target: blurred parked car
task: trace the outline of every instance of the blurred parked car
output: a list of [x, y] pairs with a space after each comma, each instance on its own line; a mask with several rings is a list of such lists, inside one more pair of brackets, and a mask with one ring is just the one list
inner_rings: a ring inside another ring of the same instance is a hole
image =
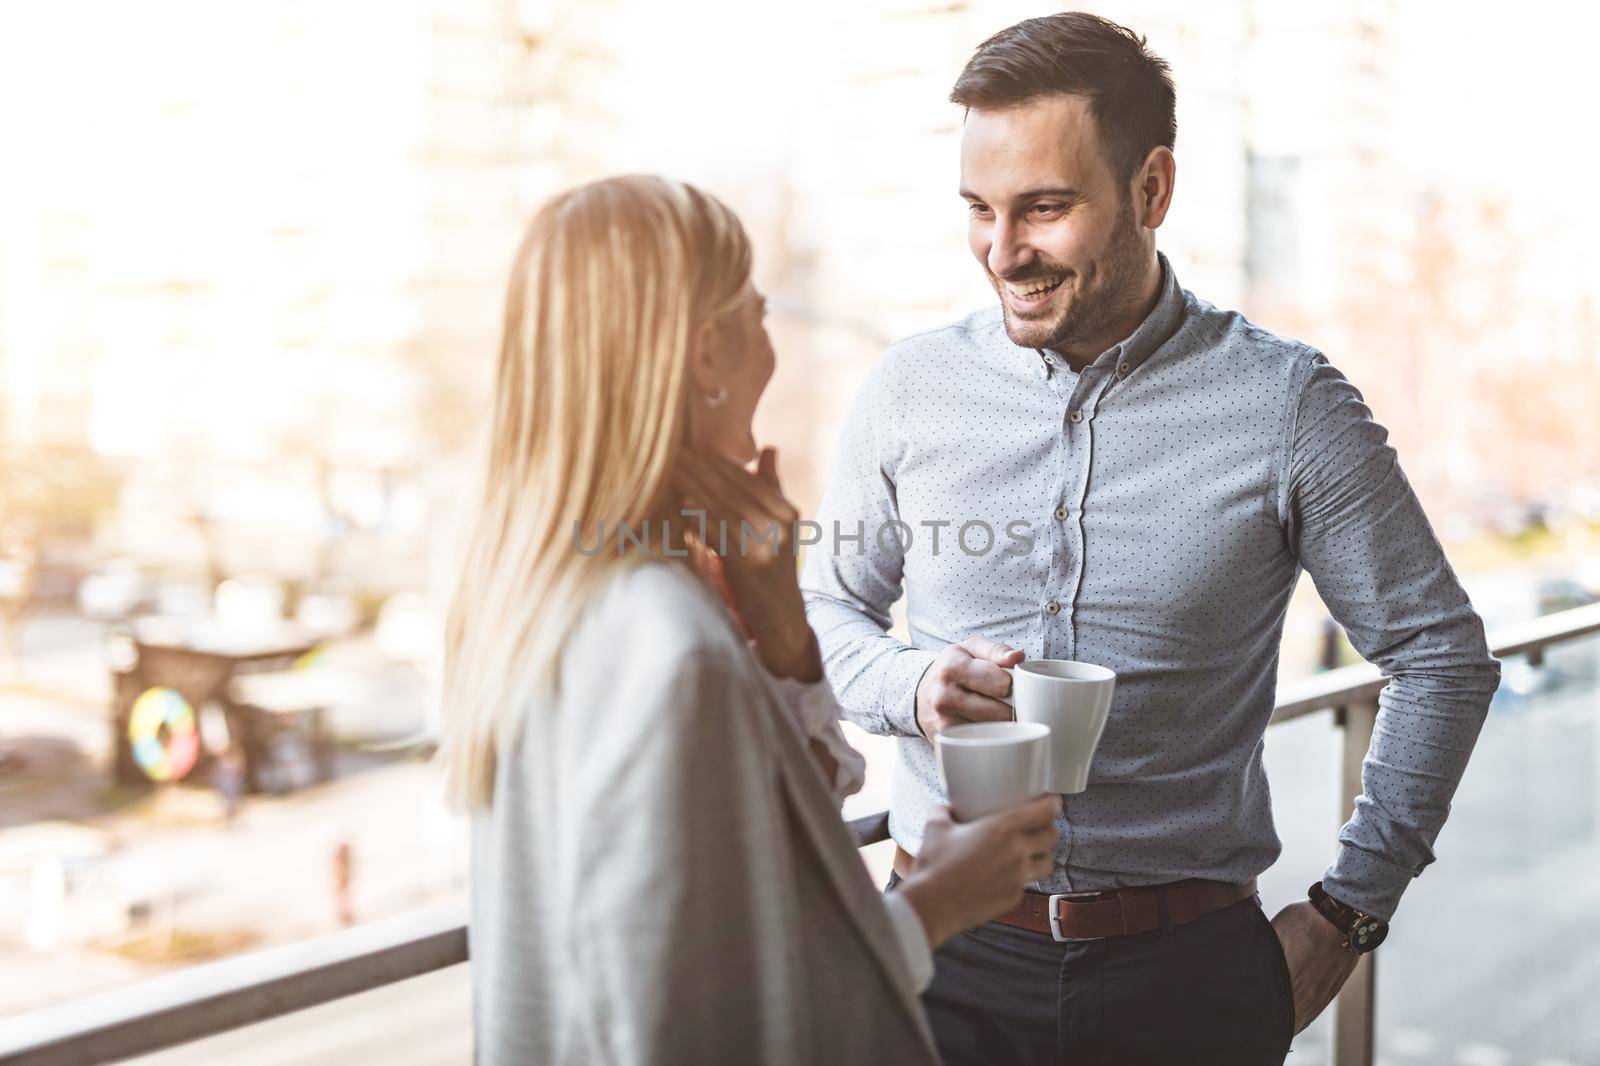
[[155, 608], [158, 614], [171, 617], [194, 618], [206, 616], [212, 610], [212, 594], [205, 586], [191, 583], [164, 583], [157, 589]]
[[393, 659], [426, 667], [434, 663], [442, 648], [444, 633], [444, 619], [425, 595], [415, 592], [400, 592], [388, 598], [381, 609], [375, 627], [375, 639], [383, 653]]
[[320, 637], [344, 636], [356, 630], [361, 623], [361, 606], [353, 596], [329, 592], [307, 593], [299, 599], [295, 613], [295, 621], [310, 632]]
[[20, 562], [0, 557], [0, 601], [17, 600], [23, 598], [28, 582], [28, 569]]
[[282, 582], [270, 575], [242, 574], [223, 581], [216, 589], [214, 599], [214, 613], [216, 624], [234, 632], [271, 631], [282, 625], [287, 595]]
[[1588, 586], [1578, 580], [1570, 578], [1555, 578], [1542, 581], [1537, 588], [1538, 610], [1540, 616], [1588, 605], [1600, 599]]
[[132, 560], [119, 559], [107, 562], [93, 569], [79, 585], [77, 599], [80, 611], [87, 617], [103, 620], [120, 620], [153, 607], [157, 593], [156, 584], [151, 575]]

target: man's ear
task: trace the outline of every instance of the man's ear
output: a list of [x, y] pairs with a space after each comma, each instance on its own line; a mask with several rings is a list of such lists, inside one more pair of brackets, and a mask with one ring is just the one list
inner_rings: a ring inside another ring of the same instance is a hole
[[715, 322], [709, 319], [694, 326], [690, 335], [688, 358], [688, 370], [690, 381], [695, 391], [703, 395], [715, 394], [724, 378], [723, 369], [720, 365], [720, 352]]
[[1134, 178], [1133, 201], [1137, 221], [1142, 227], [1153, 230], [1161, 225], [1170, 207], [1174, 190], [1176, 163], [1172, 151], [1164, 146], [1158, 146], [1152, 149]]

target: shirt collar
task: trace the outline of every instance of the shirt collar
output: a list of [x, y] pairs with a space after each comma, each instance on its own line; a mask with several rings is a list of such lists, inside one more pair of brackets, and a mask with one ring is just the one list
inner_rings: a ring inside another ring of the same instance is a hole
[[[1184, 295], [1171, 265], [1164, 253], [1157, 252], [1162, 274], [1161, 291], [1156, 304], [1150, 313], [1127, 338], [1103, 352], [1089, 365], [1093, 368], [1107, 367], [1125, 377], [1151, 355], [1177, 331], [1185, 304]], [[1047, 349], [1035, 349], [1042, 374], [1047, 380], [1057, 368], [1070, 373], [1070, 367], [1064, 358]]]

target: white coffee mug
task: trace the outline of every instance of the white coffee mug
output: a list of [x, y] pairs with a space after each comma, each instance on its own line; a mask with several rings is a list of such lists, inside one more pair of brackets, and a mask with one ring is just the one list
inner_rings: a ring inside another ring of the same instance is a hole
[[954, 818], [965, 823], [1048, 792], [1050, 748], [1050, 729], [1040, 723], [1006, 721], [965, 724], [951, 727], [936, 735], [937, 758]]
[[1013, 706], [1017, 722], [1044, 724], [1049, 727], [1051, 752], [1048, 792], [1072, 794], [1086, 789], [1091, 762], [1108, 718], [1117, 674], [1110, 669], [1099, 665], [1066, 660], [1038, 659], [1023, 662], [1008, 670], [1012, 675], [1012, 693], [1003, 701]]

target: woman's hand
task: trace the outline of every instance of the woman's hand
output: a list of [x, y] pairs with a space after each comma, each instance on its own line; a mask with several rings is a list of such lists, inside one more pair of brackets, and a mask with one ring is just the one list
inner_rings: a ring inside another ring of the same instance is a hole
[[910, 902], [922, 920], [931, 947], [936, 947], [957, 933], [995, 919], [1017, 903], [1028, 883], [1047, 877], [1055, 866], [1050, 853], [1059, 836], [1054, 822], [1060, 811], [1060, 797], [1048, 794], [966, 824], [955, 823], [947, 806], [935, 806], [928, 817], [915, 871], [896, 889]]
[[[793, 533], [800, 514], [784, 495], [777, 475], [775, 449], [767, 448], [762, 450], [755, 474], [717, 454], [682, 454], [673, 478], [686, 510], [704, 510], [705, 549], [719, 555], [732, 603], [754, 639], [763, 665], [776, 676], [814, 682], [823, 676], [816, 640], [807, 622], [799, 586]], [[691, 529], [691, 540], [700, 539]]]

